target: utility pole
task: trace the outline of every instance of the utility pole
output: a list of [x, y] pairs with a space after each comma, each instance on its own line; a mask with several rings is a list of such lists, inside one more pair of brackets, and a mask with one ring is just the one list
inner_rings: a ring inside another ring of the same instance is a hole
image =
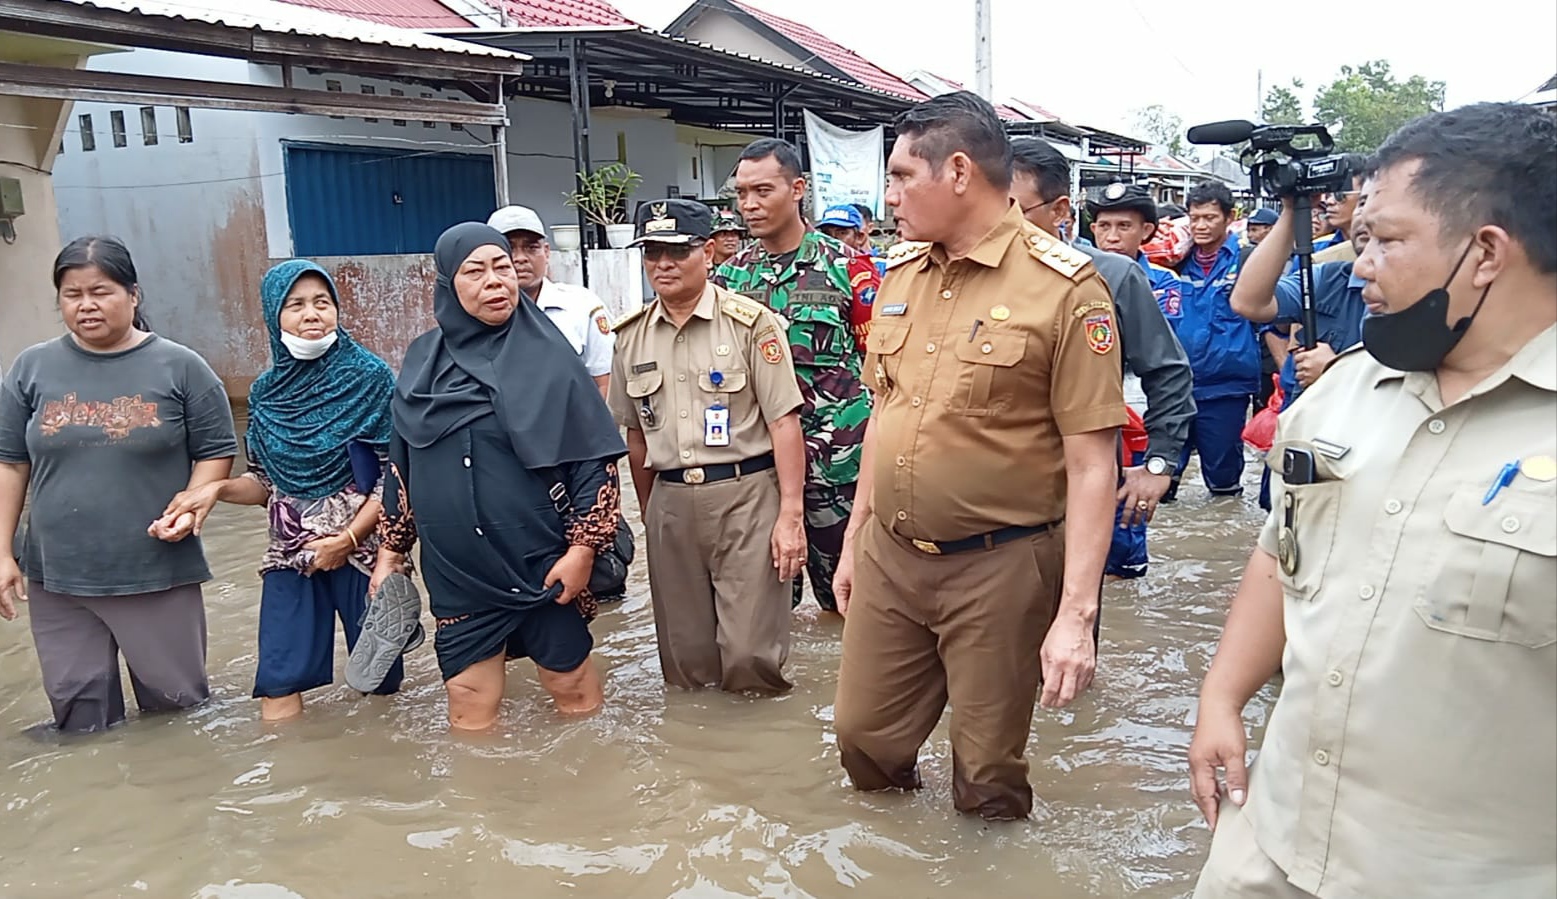
[[1255, 122], [1263, 122], [1263, 69], [1257, 69], [1257, 88], [1255, 112]]
[[975, 0], [975, 89], [978, 94], [989, 102], [994, 103], [992, 83], [991, 44], [991, 8], [992, 0]]

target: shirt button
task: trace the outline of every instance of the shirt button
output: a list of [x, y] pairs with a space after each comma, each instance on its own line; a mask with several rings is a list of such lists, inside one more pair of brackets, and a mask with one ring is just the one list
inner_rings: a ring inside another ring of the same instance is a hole
[[1516, 517], [1510, 516], [1503, 519], [1500, 524], [1501, 528], [1505, 533], [1512, 534], [1518, 531], [1520, 526], [1519, 520]]
[[509, 589], [511, 594], [519, 594], [523, 591], [518, 587], [513, 587]]
[[950, 289], [941, 291], [941, 297], [948, 300], [953, 298], [953, 293]]
[[675, 338], [677, 343], [684, 343], [685, 339], [685, 335], [679, 335]]
[[900, 511], [895, 514], [898, 521], [906, 521], [907, 517], [908, 517], [906, 511]]
[[692, 455], [691, 451], [685, 450], [681, 452], [681, 457], [685, 459], [690, 459]]
[[1327, 679], [1331, 686], [1337, 687], [1341, 686], [1344, 680], [1343, 674], [1338, 670], [1333, 670], [1329, 672]]
[[1316, 763], [1321, 766], [1325, 766], [1329, 764], [1330, 756], [1328, 752], [1322, 749], [1314, 751], [1313, 758]]
[[1391, 499], [1386, 502], [1385, 507], [1386, 512], [1390, 514], [1396, 514], [1400, 512], [1402, 508], [1402, 504], [1397, 500]]
[[1445, 423], [1439, 419], [1432, 419], [1428, 425], [1428, 429], [1433, 435], [1442, 434], [1446, 427]]
[[478, 526], [474, 528], [475, 534], [479, 537], [484, 537], [484, 532], [481, 527]]
[[465, 468], [470, 468], [472, 464], [472, 460], [469, 456], [465, 456], [462, 461]]
[[1360, 598], [1364, 600], [1370, 600], [1374, 597], [1376, 592], [1374, 587], [1370, 585], [1364, 585], [1359, 591]]
[[678, 374], [678, 381], [683, 382], [687, 380], [686, 376], [683, 372], [682, 374]]
[[991, 353], [993, 349], [992, 344], [985, 342], [981, 347], [981, 351], [983, 354], [987, 354]]
[[927, 353], [931, 353], [935, 352], [936, 347], [935, 343], [931, 342], [926, 344], [926, 349]]
[[680, 410], [679, 416], [684, 419], [688, 418], [689, 414], [687, 410]]
[[922, 399], [916, 396], [911, 399], [911, 405], [916, 408], [922, 405]]
[[905, 456], [901, 455], [897, 457], [896, 462], [897, 466], [905, 466], [907, 461]]

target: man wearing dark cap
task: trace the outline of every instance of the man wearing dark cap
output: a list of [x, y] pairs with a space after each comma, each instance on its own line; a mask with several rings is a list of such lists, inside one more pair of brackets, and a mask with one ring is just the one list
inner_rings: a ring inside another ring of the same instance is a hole
[[1270, 232], [1278, 217], [1276, 211], [1268, 207], [1261, 207], [1253, 212], [1248, 218], [1245, 233], [1249, 247], [1257, 246]]
[[[1145, 268], [1118, 254], [1079, 246], [1075, 249], [1087, 255], [1107, 282], [1118, 310], [1120, 346], [1124, 363], [1139, 378], [1148, 403], [1144, 425], [1149, 440], [1139, 465], [1125, 466], [1119, 498], [1121, 505], [1120, 527], [1127, 529], [1148, 523], [1171, 482], [1196, 409], [1192, 395], [1193, 383], [1188, 362], [1163, 310], [1177, 310], [1178, 292], [1157, 295]], [[1059, 223], [1070, 219], [1069, 162], [1055, 147], [1036, 137], [1012, 140], [1014, 171], [1010, 195], [1028, 221], [1052, 235], [1059, 235]], [[1144, 561], [1120, 562], [1123, 546], [1112, 547], [1109, 574], [1124, 577], [1143, 574]], [[1128, 534], [1115, 534], [1116, 543], [1130, 543]]]
[[632, 474], [645, 527], [652, 603], [663, 675], [669, 684], [690, 689], [713, 685], [729, 691], [781, 693], [791, 686], [781, 671], [789, 649], [790, 584], [806, 560], [803, 497], [806, 459], [798, 411], [803, 404], [782, 323], [767, 307], [708, 282], [712, 222], [709, 208], [697, 201], [670, 199], [640, 205], [633, 244], [642, 247], [646, 274], [656, 293], [653, 301], [620, 323], [608, 405], [626, 430]]
[[710, 255], [710, 275], [723, 263], [740, 252], [746, 229], [739, 216], [731, 210], [722, 209], [715, 212], [713, 220], [712, 231], [713, 242]]
[[868, 254], [868, 241], [866, 237], [864, 219], [852, 204], [840, 204], [827, 208], [816, 224], [818, 230], [848, 247]]

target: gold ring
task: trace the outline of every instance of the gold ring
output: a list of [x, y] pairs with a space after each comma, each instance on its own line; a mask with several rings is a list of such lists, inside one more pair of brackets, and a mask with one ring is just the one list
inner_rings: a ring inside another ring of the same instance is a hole
[[1149, 502], [1143, 499], [1137, 502], [1137, 508], [1140, 510], [1145, 510], [1149, 508]]

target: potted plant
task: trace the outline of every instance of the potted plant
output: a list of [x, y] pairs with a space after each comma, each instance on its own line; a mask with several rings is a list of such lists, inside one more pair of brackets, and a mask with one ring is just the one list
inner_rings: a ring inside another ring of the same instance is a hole
[[624, 248], [632, 239], [633, 227], [627, 220], [626, 200], [643, 180], [625, 164], [617, 162], [602, 166], [591, 173], [577, 173], [579, 189], [564, 195], [567, 205], [583, 212], [587, 220], [605, 228], [608, 242], [612, 248]]

